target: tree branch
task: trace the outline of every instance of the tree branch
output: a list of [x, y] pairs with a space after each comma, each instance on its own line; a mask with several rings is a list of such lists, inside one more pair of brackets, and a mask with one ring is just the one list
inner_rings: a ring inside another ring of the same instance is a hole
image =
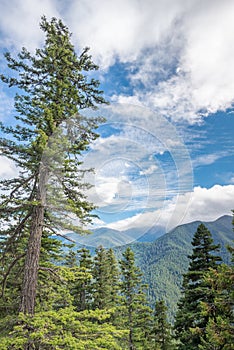
[[2, 283], [2, 288], [1, 297], [4, 298], [4, 293], [6, 285], [7, 279], [12, 269], [16, 263], [26, 255], [26, 253], [23, 253], [14, 260], [13, 261], [10, 265], [7, 271], [4, 275], [4, 277]]

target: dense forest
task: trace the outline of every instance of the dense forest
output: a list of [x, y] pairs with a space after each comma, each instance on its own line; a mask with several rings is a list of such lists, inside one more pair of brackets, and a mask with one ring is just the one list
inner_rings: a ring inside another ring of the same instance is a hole
[[[1, 314], [0, 329], [0, 341], [1, 349], [149, 349], [233, 349], [234, 332], [233, 323], [234, 281], [234, 266], [223, 263], [219, 253], [219, 245], [214, 244], [211, 234], [204, 224], [199, 224], [192, 241], [192, 252], [189, 256], [189, 268], [183, 279], [182, 293], [175, 316], [175, 322], [169, 324], [168, 317], [167, 299], [157, 300], [152, 308], [147, 298], [149, 287], [142, 282], [143, 273], [136, 265], [133, 251], [128, 247], [123, 251], [121, 259], [117, 260], [113, 250], [98, 247], [92, 257], [88, 249], [82, 248], [75, 252], [72, 246], [64, 256], [63, 244], [55, 238], [48, 237], [42, 244], [47, 254], [41, 254], [35, 311], [34, 316], [17, 312], [19, 308], [22, 280], [22, 265], [13, 264], [9, 267], [2, 264], [2, 291], [0, 309]], [[228, 247], [230, 254], [234, 259], [234, 248]], [[157, 281], [160, 285], [160, 274]]]
[[[183, 275], [181, 295], [177, 308], [170, 313], [166, 297], [149, 299], [149, 287], [145, 282], [144, 271], [137, 266], [134, 252], [128, 245], [122, 252], [98, 247], [92, 257], [88, 249], [82, 248], [77, 251], [72, 246], [64, 254], [64, 243], [55, 237], [68, 230], [78, 233], [84, 233], [82, 228], [92, 221], [94, 205], [88, 201], [85, 192], [90, 185], [83, 181], [84, 173], [93, 169], [81, 170], [82, 154], [98, 136], [96, 130], [103, 118], [88, 118], [79, 114], [82, 109], [96, 109], [99, 104], [106, 103], [99, 88], [99, 81], [92, 78], [90, 72], [97, 69], [86, 47], [78, 57], [71, 42], [68, 28], [54, 17], [50, 22], [43, 16], [40, 26], [46, 37], [44, 47], [37, 50], [34, 56], [24, 47], [15, 60], [9, 52], [5, 54], [9, 70], [13, 71], [12, 77], [1, 75], [1, 81], [15, 90], [15, 122], [7, 126], [1, 123], [1, 136], [0, 141], [1, 153], [16, 164], [18, 171], [14, 178], [1, 180], [0, 223], [1, 227], [0, 248], [0, 279], [1, 287], [0, 310], [0, 346], [1, 350], [112, 349], [146, 350], [151, 349], [174, 349], [189, 350], [202, 349], [229, 350], [234, 349], [233, 307], [234, 295], [234, 269], [232, 263], [234, 259], [234, 248], [230, 245], [225, 249], [214, 242], [210, 230], [201, 222], [192, 233], [192, 248], [188, 258], [188, 269]], [[226, 255], [231, 254], [230, 263], [222, 261], [220, 247]], [[173, 322], [169, 323], [168, 312], [174, 317]], [[157, 253], [152, 251], [151, 257], [157, 260]], [[164, 245], [172, 252], [172, 246]]]

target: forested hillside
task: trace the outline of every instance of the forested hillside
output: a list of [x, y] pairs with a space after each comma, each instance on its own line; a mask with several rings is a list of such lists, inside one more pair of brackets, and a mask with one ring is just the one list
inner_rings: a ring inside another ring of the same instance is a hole
[[[149, 286], [147, 298], [152, 306], [156, 300], [165, 299], [169, 312], [170, 319], [172, 320], [177, 308], [177, 303], [180, 298], [183, 275], [187, 270], [189, 261], [188, 256], [191, 253], [192, 247], [191, 243], [194, 233], [201, 222], [198, 221], [181, 225], [151, 242], [152, 236], [145, 235], [143, 242], [136, 242], [128, 245], [133, 251], [135, 255], [136, 263], [143, 272], [143, 281]], [[234, 237], [232, 226], [232, 217], [227, 215], [212, 222], [205, 222], [206, 227], [209, 229], [215, 242], [221, 245], [220, 254], [225, 263], [230, 263], [230, 255], [227, 251], [226, 246], [232, 244]], [[87, 239], [80, 238], [75, 234], [67, 235], [74, 240], [76, 249], [83, 246], [81, 243], [87, 241], [94, 244], [94, 246], [85, 246], [90, 250], [91, 254], [95, 254], [95, 245], [107, 244], [112, 246], [114, 242], [119, 245], [130, 237], [116, 230], [100, 229], [95, 231], [94, 236]], [[123, 246], [114, 248], [115, 254], [119, 258], [126, 247], [125, 244]], [[123, 241], [115, 240], [115, 234], [122, 237]], [[132, 238], [134, 235], [133, 229], [131, 230]], [[150, 242], [144, 242], [148, 237]], [[155, 233], [155, 228], [150, 231]]]
[[[152, 243], [137, 243], [130, 245], [135, 254], [136, 259], [136, 263], [144, 272], [143, 279], [149, 286], [149, 298], [151, 305], [156, 300], [165, 299], [167, 305], [171, 315], [175, 313], [176, 309], [176, 305], [180, 296], [182, 283], [183, 275], [187, 270], [189, 261], [188, 256], [191, 252], [192, 248], [191, 242], [194, 234], [198, 226], [201, 222], [198, 221], [179, 226], [156, 240]], [[212, 234], [214, 242], [221, 245], [220, 253], [224, 262], [230, 262], [230, 256], [226, 249], [227, 244], [232, 245], [234, 237], [232, 226], [232, 216], [224, 216], [213, 222], [204, 223]]]

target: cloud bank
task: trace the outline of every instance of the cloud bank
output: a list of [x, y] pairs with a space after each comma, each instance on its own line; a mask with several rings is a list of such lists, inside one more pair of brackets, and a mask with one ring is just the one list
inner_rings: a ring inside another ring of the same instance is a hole
[[176, 226], [198, 220], [201, 221], [212, 221], [225, 214], [230, 215], [233, 208], [234, 186], [230, 185], [224, 186], [216, 185], [208, 189], [196, 186], [192, 192], [188, 192], [172, 199], [173, 200], [168, 201], [164, 208], [153, 211], [135, 215], [125, 220], [121, 220], [108, 224], [107, 227], [119, 230], [125, 230], [136, 227], [146, 231], [149, 228], [156, 225], [166, 227], [167, 232]]
[[2, 36], [1, 43], [3, 47], [18, 47], [25, 46], [31, 49], [41, 44], [42, 40], [42, 34], [37, 26], [41, 15], [60, 17], [66, 22], [73, 33], [73, 40], [78, 47], [90, 46], [92, 54], [105, 71], [118, 60], [129, 64], [129, 80], [135, 89], [132, 96], [121, 95], [116, 98], [120, 102], [127, 98], [152, 107], [160, 113], [177, 121], [182, 119], [194, 123], [200, 121], [202, 117], [220, 110], [225, 110], [233, 105], [234, 78], [234, 41], [233, 37], [234, 29], [234, 2], [230, 0], [207, 0], [203, 1], [193, 0], [138, 0], [92, 0], [88, 1], [80, 0], [71, 0], [66, 3], [66, 7], [60, 0], [14, 0], [10, 2], [2, 0], [0, 6], [0, 28]]

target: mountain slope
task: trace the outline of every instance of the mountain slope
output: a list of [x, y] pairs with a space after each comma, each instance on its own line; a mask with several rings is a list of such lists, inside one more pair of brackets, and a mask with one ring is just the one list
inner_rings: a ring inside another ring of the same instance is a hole
[[[156, 299], [164, 298], [170, 311], [171, 316], [175, 313], [178, 300], [181, 294], [180, 292], [183, 276], [183, 274], [187, 271], [189, 260], [187, 256], [191, 253], [192, 249], [191, 243], [193, 236], [196, 231], [200, 221], [182, 225], [177, 227], [168, 233], [162, 236], [152, 243], [136, 243], [130, 245], [135, 254], [137, 264], [141, 269], [144, 275], [144, 280], [149, 286], [149, 301], [153, 304]], [[204, 223], [212, 234], [214, 241], [222, 246], [220, 254], [225, 262], [229, 262], [229, 256], [225, 247], [228, 244], [233, 244], [234, 235], [232, 229], [232, 216], [224, 216], [215, 221]], [[126, 248], [117, 249], [117, 254], [120, 255], [121, 251]]]
[[68, 237], [75, 241], [77, 245], [85, 245], [89, 247], [97, 247], [101, 245], [105, 247], [105, 248], [109, 248], [129, 244], [136, 241], [143, 242], [150, 242], [154, 241], [159, 237], [165, 234], [165, 230], [161, 227], [157, 226], [153, 226], [152, 228], [143, 230], [143, 232], [146, 231], [143, 235], [142, 233], [142, 229], [137, 228], [125, 230], [126, 231], [120, 231], [103, 227], [96, 229], [92, 230], [92, 234], [82, 236], [72, 232], [67, 234]]

